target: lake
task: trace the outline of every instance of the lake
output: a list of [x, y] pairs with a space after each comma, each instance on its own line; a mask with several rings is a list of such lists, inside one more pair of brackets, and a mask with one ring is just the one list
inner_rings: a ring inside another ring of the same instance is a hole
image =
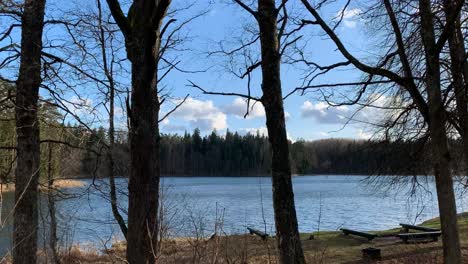
[[[403, 184], [396, 188], [389, 189], [369, 184], [366, 176], [298, 176], [293, 178], [297, 214], [300, 232], [311, 232], [319, 230], [336, 230], [342, 227], [361, 230], [378, 230], [397, 227], [400, 222], [419, 223], [438, 215], [437, 199], [432, 178], [419, 177], [420, 188], [418, 192], [409, 196], [410, 184]], [[213, 232], [215, 223], [219, 223], [226, 234], [245, 233], [247, 225], [274, 234], [271, 186], [269, 177], [165, 177], [161, 179], [163, 201], [167, 230], [169, 236], [210, 236]], [[101, 248], [109, 245], [114, 241], [122, 239], [118, 226], [115, 224], [107, 197], [108, 192], [107, 179], [101, 179], [92, 184], [92, 180], [84, 180], [87, 186], [64, 190], [69, 196], [57, 201], [57, 216], [59, 220], [59, 239], [62, 246], [77, 244]], [[0, 242], [0, 254], [5, 254], [11, 247], [12, 217], [10, 213], [13, 203], [13, 193], [4, 193], [2, 199]], [[458, 212], [466, 211], [468, 207], [468, 197], [463, 192], [461, 186], [456, 186]], [[127, 179], [118, 177], [119, 199], [121, 208], [126, 208], [126, 193]], [[40, 203], [42, 223], [47, 223], [47, 210], [46, 197], [42, 197]], [[47, 236], [47, 228], [41, 225], [39, 236]]]

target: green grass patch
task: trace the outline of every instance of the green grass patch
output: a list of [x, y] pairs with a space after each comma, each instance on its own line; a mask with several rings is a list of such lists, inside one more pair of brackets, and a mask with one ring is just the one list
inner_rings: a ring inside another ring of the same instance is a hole
[[[367, 243], [369, 243], [366, 238], [350, 235], [346, 236], [340, 231], [319, 231], [321, 232], [303, 233], [300, 234], [301, 240], [305, 241], [310, 240], [314, 243], [318, 245], [320, 244], [323, 245], [325, 244], [331, 247], [338, 247], [355, 246]], [[458, 215], [458, 223], [460, 232], [460, 236], [462, 240], [468, 240], [468, 212], [466, 212]], [[390, 235], [394, 234], [401, 233], [402, 229], [401, 227], [396, 227], [389, 229], [385, 230], [371, 231], [364, 231], [366, 232], [379, 235]], [[422, 226], [431, 228], [440, 229], [440, 220], [438, 217], [423, 222], [418, 226]], [[310, 239], [311, 235], [313, 236], [313, 240]]]

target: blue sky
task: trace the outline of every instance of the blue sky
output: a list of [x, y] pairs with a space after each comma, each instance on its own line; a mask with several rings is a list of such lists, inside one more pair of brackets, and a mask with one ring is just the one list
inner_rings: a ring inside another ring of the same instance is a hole
[[[172, 115], [166, 123], [162, 125], [162, 131], [168, 133], [179, 132], [199, 127], [203, 130], [208, 131], [214, 128], [223, 133], [226, 128], [242, 132], [259, 130], [266, 133], [264, 111], [260, 104], [255, 105], [251, 113], [247, 118], [243, 118], [246, 108], [245, 100], [240, 98], [210, 95], [203, 95], [196, 88], [186, 86], [188, 79], [208, 90], [214, 91], [247, 93], [247, 82], [228, 73], [222, 66], [227, 62], [220, 57], [207, 58], [204, 52], [215, 49], [219, 41], [231, 42], [242, 33], [241, 25], [250, 24], [255, 25], [253, 19], [239, 7], [229, 4], [216, 2], [210, 6], [209, 13], [190, 25], [190, 33], [196, 36], [192, 42], [199, 52], [194, 58], [187, 58], [190, 62], [184, 65], [189, 69], [203, 68], [203, 64], [213, 66], [207, 73], [188, 74], [173, 73], [167, 85], [174, 87], [174, 94], [181, 96], [189, 93], [191, 97], [188, 102]], [[285, 110], [287, 114], [287, 128], [289, 137], [294, 140], [301, 138], [310, 140], [333, 137], [356, 138], [368, 138], [372, 133], [371, 129], [363, 124], [354, 124], [343, 127], [347, 117], [352, 115], [353, 111], [352, 107], [329, 108], [318, 93], [311, 93], [303, 96], [295, 95], [290, 96], [285, 102]], [[358, 54], [364, 54], [366, 33], [362, 30], [362, 22], [358, 16], [359, 8], [350, 6], [345, 13], [344, 23], [336, 30], [351, 50]], [[335, 49], [333, 43], [323, 36], [317, 27], [305, 33], [309, 43], [308, 51], [311, 59], [323, 65], [340, 61], [342, 57]], [[282, 65], [282, 81], [283, 93], [287, 94], [296, 87], [300, 86], [305, 72], [303, 67], [287, 65]], [[357, 80], [361, 77], [359, 71], [348, 69], [329, 73], [322, 78], [318, 78], [313, 84]], [[344, 3], [339, 2], [327, 8], [324, 17], [330, 19], [338, 13]], [[258, 95], [260, 90], [260, 77], [258, 73], [254, 75], [252, 89]], [[293, 7], [300, 10], [301, 6], [297, 4]]]
[[[240, 36], [247, 37], [244, 29], [257, 26], [253, 18], [245, 11], [228, 0], [216, 0], [212, 1], [195, 1], [191, 8], [178, 12], [176, 16], [178, 20], [175, 25], [205, 10], [206, 14], [188, 24], [180, 33], [187, 38], [178, 51], [171, 51], [168, 55], [181, 61], [180, 67], [186, 70], [207, 70], [199, 73], [185, 73], [174, 71], [169, 74], [161, 85], [170, 93], [172, 99], [166, 101], [162, 108], [161, 117], [186, 95], [190, 95], [187, 101], [161, 124], [161, 133], [182, 133], [199, 128], [205, 133], [210, 133], [214, 128], [222, 135], [227, 129], [244, 133], [259, 131], [266, 134], [264, 109], [260, 103], [254, 105], [248, 117], [244, 118], [247, 103], [242, 98], [234, 97], [204, 95], [198, 90], [188, 85], [190, 80], [209, 91], [247, 93], [247, 82], [229, 73], [226, 68], [228, 60], [227, 56], [207, 56], [207, 52], [219, 49], [219, 42], [223, 42], [227, 49], [238, 47], [235, 43]], [[293, 141], [300, 138], [311, 140], [334, 137], [347, 138], [369, 138], [373, 129], [361, 123], [353, 123], [344, 127], [346, 120], [355, 112], [353, 106], [329, 108], [319, 93], [308, 93], [302, 96], [294, 94], [284, 102], [287, 120], [288, 135]], [[344, 12], [343, 21], [336, 31], [353, 54], [364, 59], [379, 43], [373, 43], [374, 35], [366, 31], [365, 22], [359, 15], [363, 2], [353, 1]], [[342, 57], [333, 44], [316, 25], [300, 33], [304, 36], [298, 44], [305, 45], [304, 53], [307, 59], [325, 65], [343, 61]], [[62, 11], [71, 12], [82, 11], [95, 8], [95, 0], [68, 2], [57, 0], [49, 0], [46, 13], [49, 19], [62, 15]], [[303, 66], [284, 64], [282, 68], [282, 83], [283, 93], [287, 94], [295, 88], [301, 85], [308, 69]], [[84, 84], [78, 90], [79, 95], [65, 91], [70, 102], [79, 102], [92, 108], [102, 102], [102, 95], [98, 95], [94, 87]], [[314, 80], [313, 84], [332, 82], [358, 81], [362, 75], [351, 67], [327, 73]], [[85, 120], [99, 121], [93, 124], [106, 124], [105, 113], [102, 106], [97, 106], [98, 119], [85, 109], [78, 109], [68, 103], [68, 106]], [[321, 10], [324, 20], [331, 22], [342, 10], [345, 1], [337, 1]], [[290, 15], [297, 15], [302, 18], [311, 19], [298, 0], [289, 0]], [[48, 41], [52, 39], [63, 39], [64, 30], [53, 26], [45, 30], [44, 39]], [[261, 96], [260, 89], [261, 77], [258, 69], [252, 76], [252, 94]], [[337, 88], [325, 91], [344, 96], [353, 97], [352, 89], [357, 87]], [[379, 115], [373, 109], [365, 109], [359, 113], [358, 119], [366, 121]], [[127, 69], [118, 73], [122, 87], [130, 86], [130, 77]], [[117, 114], [122, 128], [125, 123], [123, 108], [118, 107]], [[173, 0], [173, 8], [187, 6], [188, 1]], [[253, 56], [259, 56], [257, 47], [252, 48]], [[385, 96], [378, 98], [377, 103], [383, 103]], [[128, 1], [121, 1], [124, 7]], [[47, 97], [47, 93], [43, 91], [42, 96]], [[122, 49], [120, 56], [125, 56]], [[242, 66], [235, 64], [236, 69]]]

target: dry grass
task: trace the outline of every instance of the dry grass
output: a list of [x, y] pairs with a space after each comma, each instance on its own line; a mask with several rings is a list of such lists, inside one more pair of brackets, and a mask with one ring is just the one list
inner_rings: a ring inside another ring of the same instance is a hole
[[55, 179], [54, 182], [53, 187], [58, 188], [74, 188], [81, 187], [85, 186], [85, 182], [81, 181], [82, 180], [70, 179]]
[[[85, 186], [85, 182], [81, 181], [82, 180], [70, 179], [55, 179], [54, 182], [53, 187], [58, 189], [73, 188], [81, 187]], [[0, 184], [0, 191], [3, 192], [12, 192], [16, 189], [14, 183], [6, 183], [4, 184]], [[46, 184], [41, 183], [40, 188], [42, 191], [47, 190], [47, 188]]]
[[[310, 234], [302, 234], [301, 238], [308, 263], [337, 263], [350, 264], [365, 263], [361, 257], [361, 249], [368, 247], [379, 247], [382, 251], [382, 260], [377, 263], [391, 264], [395, 263], [420, 264], [442, 263], [442, 246], [440, 242], [405, 244], [395, 237], [382, 237], [369, 241], [352, 236], [345, 236], [338, 232], [322, 232], [313, 234], [315, 239], [309, 240]], [[256, 236], [246, 235], [234, 235], [217, 237], [210, 239], [203, 239], [187, 238], [164, 241], [158, 263], [171, 264], [183, 264], [188, 263], [192, 264], [219, 263], [240, 264], [249, 263], [256, 264], [277, 263], [275, 244], [275, 238], [270, 238], [265, 241]], [[77, 249], [62, 263], [124, 263], [125, 243], [116, 243], [108, 250], [99, 254], [95, 252], [83, 252]], [[468, 214], [460, 215], [460, 231], [462, 243], [462, 250], [466, 264], [468, 262]], [[438, 219], [433, 219], [422, 224], [429, 227], [439, 227]], [[380, 231], [375, 233], [395, 233], [398, 229]]]
[[[327, 263], [337, 263], [348, 264], [367, 263], [362, 260], [361, 249], [368, 247], [376, 247], [382, 249], [382, 260], [377, 263], [390, 264], [398, 263], [415, 264], [431, 264], [442, 263], [442, 245], [440, 241], [436, 242], [405, 244], [398, 239], [391, 236], [377, 238], [371, 241], [352, 236], [345, 236], [339, 232], [322, 232], [313, 234], [315, 239], [309, 239], [311, 234], [302, 234], [301, 237], [308, 264]], [[217, 263], [236, 264], [273, 264], [277, 263], [275, 243], [275, 238], [263, 240], [256, 236], [248, 235], [234, 235], [230, 236], [220, 236], [209, 239], [181, 238], [163, 241], [157, 263], [170, 264], [213, 264]], [[113, 244], [111, 248], [100, 252], [92, 248], [85, 248], [73, 247], [65, 252], [61, 252], [61, 263], [84, 263], [94, 264], [101, 263], [125, 263], [125, 243], [121, 242]], [[459, 221], [464, 263], [468, 263], [468, 213], [460, 215]], [[438, 218], [423, 222], [422, 226], [433, 227], [439, 227]], [[398, 229], [375, 232], [381, 234], [396, 233]], [[40, 258], [45, 259], [41, 253]]]

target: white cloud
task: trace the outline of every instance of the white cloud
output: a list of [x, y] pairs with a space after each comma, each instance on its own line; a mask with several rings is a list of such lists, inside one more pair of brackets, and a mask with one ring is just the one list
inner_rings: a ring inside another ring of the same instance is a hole
[[[243, 118], [247, 111], [247, 102], [241, 98], [235, 98], [230, 104], [223, 107], [223, 109], [224, 113], [233, 115], [240, 118]], [[250, 103], [249, 110], [249, 114], [245, 117], [248, 119], [256, 118], [265, 116], [265, 112], [264, 108], [262, 104], [258, 102], [251, 101]]]
[[63, 101], [63, 105], [68, 109], [68, 111], [77, 116], [85, 116], [90, 114], [94, 111], [92, 105], [93, 101], [91, 99], [87, 98], [79, 98], [76, 96], [74, 96], [67, 101]]
[[357, 22], [356, 21], [348, 20], [344, 20], [343, 22], [345, 26], [345, 27], [350, 28], [355, 28], [357, 24]]
[[324, 102], [313, 103], [309, 101], [304, 102], [301, 108], [301, 116], [304, 118], [312, 118], [321, 123], [326, 124], [344, 124], [350, 120], [353, 124], [361, 122], [376, 124], [387, 120], [400, 114], [401, 110], [394, 107], [401, 104], [401, 102], [394, 98], [383, 94], [375, 93], [369, 95], [365, 102], [368, 106], [363, 107], [355, 106], [350, 107], [346, 106], [341, 106], [333, 107]]
[[320, 132], [319, 131], [319, 135], [325, 137], [330, 137], [330, 134], [326, 132], [322, 132], [324, 131]]
[[343, 124], [348, 120], [346, 116], [349, 112], [349, 108], [345, 106], [331, 107], [327, 105], [327, 104], [323, 102], [319, 102], [315, 104], [307, 100], [303, 104], [301, 107], [301, 116], [305, 118], [312, 118], [321, 123], [332, 124], [340, 123]]
[[337, 16], [339, 17], [342, 13], [343, 15], [343, 19], [350, 19], [355, 17], [361, 14], [362, 12], [362, 10], [358, 8], [354, 8], [350, 9], [345, 9], [344, 11], [342, 10], [339, 12]]
[[343, 10], [343, 9], [339, 11], [336, 15], [335, 19], [338, 20], [342, 17], [342, 21], [344, 26], [348, 28], [355, 28], [359, 20], [359, 16], [362, 12], [362, 10], [358, 8], [354, 8], [350, 9], [347, 9]]
[[115, 107], [114, 111], [115, 125], [117, 129], [122, 130], [126, 130], [127, 128], [127, 118], [126, 111], [121, 107]]
[[215, 129], [220, 130], [227, 128], [226, 114], [221, 111], [210, 100], [206, 101], [188, 98], [175, 112], [171, 114], [171, 118], [180, 118], [183, 120], [188, 122], [192, 128], [198, 128], [201, 130], [211, 130]]
[[395, 117], [401, 113], [401, 110], [395, 107], [402, 104], [400, 99], [389, 96], [382, 94], [374, 93], [368, 96], [367, 103], [372, 106], [364, 107], [360, 112], [356, 119], [359, 120], [365, 120], [374, 123], [378, 123], [386, 120], [389, 118]]
[[244, 128], [240, 130], [248, 134], [256, 135], [257, 133], [262, 136], [268, 136], [268, 131], [266, 127], [261, 127], [257, 128]]
[[169, 118], [166, 118], [162, 120], [161, 123], [162, 125], [166, 125], [167, 126], [170, 122]]
[[[240, 132], [243, 132], [247, 134], [257, 135], [257, 133], [261, 136], [269, 137], [268, 136], [268, 131], [267, 127], [263, 126], [262, 127], [254, 128], [244, 128], [240, 129]], [[295, 140], [287, 131], [287, 137], [289, 141], [295, 142]]]
[[367, 132], [362, 129], [358, 129], [357, 134], [357, 138], [362, 139], [366, 139], [366, 140], [371, 138], [372, 136], [373, 135], [369, 132]]

